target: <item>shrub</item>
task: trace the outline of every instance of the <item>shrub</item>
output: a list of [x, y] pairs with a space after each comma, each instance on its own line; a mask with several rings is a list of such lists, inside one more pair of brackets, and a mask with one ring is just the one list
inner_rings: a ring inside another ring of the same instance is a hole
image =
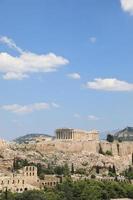
[[107, 150], [105, 154], [111, 156], [112, 156], [112, 152], [108, 150]]

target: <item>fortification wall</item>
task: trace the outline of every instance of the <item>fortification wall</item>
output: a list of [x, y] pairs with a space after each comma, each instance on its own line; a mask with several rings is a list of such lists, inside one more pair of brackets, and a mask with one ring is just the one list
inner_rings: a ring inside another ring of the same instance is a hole
[[113, 155], [118, 155], [118, 153], [117, 144], [115, 143], [110, 143], [106, 141], [101, 141], [99, 145], [101, 146], [103, 152], [106, 153], [108, 151], [112, 152]]
[[101, 141], [100, 144], [103, 152], [106, 153], [107, 151], [111, 151], [113, 155], [124, 156], [129, 155], [133, 153], [133, 142], [120, 142], [122, 143], [116, 142], [110, 143], [106, 141]]
[[56, 151], [55, 145], [56, 144], [52, 142], [54, 141], [49, 141], [45, 142], [37, 143], [34, 147], [36, 148], [34, 149], [42, 153], [51, 153]]
[[57, 141], [45, 142], [40, 144], [36, 144], [36, 150], [41, 152], [44, 153], [49, 153], [58, 151], [61, 152], [65, 152], [63, 153], [67, 152], [74, 153], [79, 153], [83, 151], [93, 152], [94, 153], [98, 152], [99, 143], [95, 141], [63, 141], [55, 140]]
[[133, 142], [121, 142], [123, 143], [119, 143], [117, 144], [118, 152], [119, 155], [122, 156], [128, 155], [133, 153]]

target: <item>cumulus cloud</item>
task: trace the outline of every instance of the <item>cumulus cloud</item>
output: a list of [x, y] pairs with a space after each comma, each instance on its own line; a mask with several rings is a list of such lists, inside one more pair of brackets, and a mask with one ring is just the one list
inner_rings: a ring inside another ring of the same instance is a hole
[[90, 37], [89, 40], [91, 43], [96, 43], [96, 39], [97, 41], [96, 37]]
[[89, 115], [88, 118], [89, 121], [95, 121], [99, 120], [99, 118], [93, 115]]
[[79, 73], [70, 73], [72, 74], [68, 74], [67, 76], [72, 79], [76, 79], [74, 80], [79, 79], [81, 78], [81, 77]]
[[126, 12], [131, 13], [129, 14], [133, 15], [133, 0], [120, 0], [122, 9]]
[[24, 51], [20, 48], [10, 39], [6, 37], [0, 37], [0, 42], [7, 44], [10, 47], [16, 49], [19, 53], [19, 55], [17, 56], [13, 56], [5, 52], [1, 52], [0, 55], [0, 71], [3, 75], [3, 78], [7, 80], [12, 79], [23, 80], [21, 79], [26, 78], [28, 77], [30, 73], [37, 73], [41, 72], [43, 73], [56, 71], [60, 67], [69, 63], [69, 61], [63, 57], [55, 55], [54, 53], [45, 54], [41, 54], [41, 55], [30, 52], [26, 52]]
[[1, 110], [2, 108], [3, 110], [11, 112], [17, 114], [26, 114], [31, 113], [35, 111], [45, 110], [50, 108], [50, 105], [48, 103], [42, 102], [40, 103], [36, 103], [27, 105], [23, 105], [15, 104], [5, 105], [1, 106]]
[[133, 91], [133, 84], [131, 83], [127, 83], [129, 82], [119, 80], [115, 78], [105, 78], [107, 79], [95, 78], [97, 79], [93, 79], [95, 80], [91, 82], [87, 82], [85, 86], [86, 88], [91, 89], [97, 90], [112, 91]]

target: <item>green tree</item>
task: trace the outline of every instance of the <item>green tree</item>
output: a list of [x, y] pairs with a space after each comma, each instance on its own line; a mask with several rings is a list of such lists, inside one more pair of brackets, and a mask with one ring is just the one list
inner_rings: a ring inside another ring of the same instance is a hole
[[71, 170], [71, 174], [74, 174], [74, 164], [72, 162]]
[[45, 192], [45, 196], [46, 200], [61, 200], [59, 194], [55, 193], [57, 192], [50, 190], [52, 191], [49, 191]]
[[114, 140], [114, 136], [110, 134], [108, 134], [107, 137], [107, 141], [112, 143]]
[[56, 166], [54, 169], [54, 173], [58, 175], [63, 175], [63, 167], [61, 166]]
[[86, 169], [84, 168], [78, 168], [77, 170], [76, 168], [75, 174], [79, 174], [84, 175], [86, 174]]
[[8, 191], [3, 192], [0, 196], [0, 200], [15, 200], [15, 195], [12, 193]]
[[112, 151], [107, 150], [105, 154], [111, 156], [112, 156]]
[[32, 190], [34, 191], [28, 191], [21, 194], [18, 194], [15, 199], [16, 200], [47, 200], [45, 197], [45, 195], [43, 191], [36, 191]]
[[95, 187], [92, 185], [86, 185], [81, 195], [81, 199], [84, 200], [93, 200], [91, 199], [95, 200], [99, 200], [97, 199], [102, 200], [102, 189], [97, 185], [95, 185]]
[[99, 154], [103, 154], [104, 156], [105, 152], [104, 154], [101, 144], [99, 144]]
[[69, 176], [70, 174], [70, 170], [67, 163], [65, 163], [64, 168], [64, 176]]
[[99, 174], [100, 170], [99, 166], [96, 166], [96, 173]]
[[115, 164], [114, 166], [113, 164], [112, 173], [116, 174]]

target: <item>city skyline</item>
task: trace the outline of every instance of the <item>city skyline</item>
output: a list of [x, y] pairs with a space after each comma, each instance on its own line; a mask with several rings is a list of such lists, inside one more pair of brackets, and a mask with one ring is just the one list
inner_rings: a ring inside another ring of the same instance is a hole
[[57, 4], [57, 0], [39, 0], [19, 1], [15, 0], [9, 1], [5, 0], [0, 2], [0, 22], [1, 26], [0, 33], [0, 88], [1, 92], [0, 101], [0, 119], [1, 123], [0, 128], [0, 137], [7, 139], [11, 139], [29, 133], [46, 133], [53, 134], [55, 129], [59, 127], [66, 127], [79, 128], [88, 130], [93, 129], [97, 129], [102, 132], [128, 126], [133, 126], [132, 108], [133, 94], [133, 81], [132, 77], [133, 69], [133, 62], [132, 58], [133, 46], [133, 0], [115, 0], [109, 1], [103, 0], [99, 2], [98, 0], [71, 1], [59, 0]]

